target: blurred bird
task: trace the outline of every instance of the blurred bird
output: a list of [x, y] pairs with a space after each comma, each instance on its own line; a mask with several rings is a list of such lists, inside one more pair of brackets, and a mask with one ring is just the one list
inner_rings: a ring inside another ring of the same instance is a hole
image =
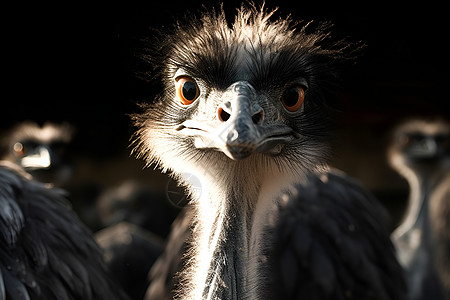
[[142, 300], [149, 284], [148, 273], [153, 264], [163, 251], [163, 242], [170, 230], [170, 225], [176, 217], [177, 210], [168, 203], [164, 194], [134, 181], [130, 180], [114, 188], [106, 189], [100, 196], [97, 202], [97, 210], [101, 221], [106, 228], [99, 231], [95, 235], [97, 241], [104, 251], [106, 261], [112, 274], [130, 297], [130, 299]]
[[114, 279], [120, 284], [123, 289], [129, 296], [131, 300], [142, 300], [146, 292], [149, 282], [147, 275], [150, 269], [163, 250], [163, 240], [152, 233], [133, 224], [125, 222], [121, 222], [103, 229], [95, 234], [96, 240], [104, 251], [105, 260]]
[[393, 132], [393, 137], [388, 153], [391, 166], [408, 181], [410, 189], [408, 204], [404, 219], [392, 235], [393, 240], [397, 248], [400, 261], [406, 270], [411, 299], [450, 299], [450, 186], [449, 182], [450, 172], [450, 123], [440, 120], [413, 119], [400, 124]]
[[57, 186], [61, 186], [67, 182], [71, 175], [72, 169], [66, 154], [74, 132], [74, 128], [69, 123], [56, 124], [47, 122], [41, 127], [33, 122], [27, 121], [17, 125], [4, 135], [1, 142], [2, 152], [2, 159], [10, 161], [21, 167], [27, 172], [32, 175], [35, 180]]
[[59, 190], [48, 188], [41, 183], [28, 179], [29, 175], [23, 172], [17, 165], [2, 161], [0, 168], [0, 300], [26, 300], [30, 299], [63, 300], [103, 300], [126, 299], [124, 295], [110, 277], [102, 256], [102, 252], [87, 229], [70, 209], [67, 202]]
[[172, 225], [172, 230], [168, 239], [163, 253], [155, 263], [151, 269], [149, 275], [149, 280], [150, 284], [144, 299], [152, 299], [167, 300], [174, 299], [174, 289], [180, 279], [179, 277], [186, 265], [186, 251], [189, 249], [188, 242], [191, 236], [191, 226], [193, 219], [193, 211], [188, 208], [182, 210], [177, 218]]
[[104, 226], [110, 226], [122, 222], [131, 223], [157, 235], [163, 239], [166, 238], [169, 233], [171, 225], [179, 211], [168, 202], [164, 193], [156, 190], [132, 180], [128, 180], [116, 187], [107, 189], [99, 195], [96, 205], [99, 216]]
[[[221, 299], [405, 299], [406, 292], [402, 270], [396, 259], [381, 205], [357, 183], [343, 174], [329, 170], [326, 164], [328, 139], [326, 120], [330, 117], [324, 101], [330, 88], [336, 84], [336, 65], [352, 57], [354, 46], [341, 41], [334, 43], [330, 41], [329, 25], [325, 24], [296, 28], [290, 19], [270, 20], [274, 12], [242, 7], [231, 26], [222, 11], [204, 14], [198, 19], [190, 15], [187, 22], [179, 22], [173, 32], [150, 44], [148, 60], [164, 85], [163, 91], [153, 104], [143, 104], [143, 112], [133, 118], [139, 128], [136, 134], [136, 152], [150, 163], [156, 163], [164, 171], [168, 171], [186, 186], [191, 199], [187, 222], [180, 222], [167, 246], [176, 245], [175, 258], [184, 247], [182, 271], [175, 277], [163, 276], [162, 283], [170, 286], [169, 277], [175, 280], [173, 287], [150, 288], [147, 298]], [[156, 263], [155, 267], [175, 270], [171, 255], [164, 255], [165, 263]], [[156, 290], [161, 291], [157, 297], [151, 292]], [[152, 270], [152, 275], [157, 276], [158, 270]]]

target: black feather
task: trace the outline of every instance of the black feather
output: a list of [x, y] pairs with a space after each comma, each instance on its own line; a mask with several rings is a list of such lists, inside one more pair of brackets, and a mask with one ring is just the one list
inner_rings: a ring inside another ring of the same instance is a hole
[[96, 244], [87, 228], [83, 225], [69, 207], [67, 202], [62, 195], [61, 191], [46, 188], [43, 184], [29, 180], [9, 168], [0, 166], [0, 203], [4, 204], [0, 211], [0, 261], [1, 281], [0, 286], [4, 287], [6, 300], [31, 299], [66, 300], [87, 299], [125, 299], [122, 293], [110, 278], [105, 266], [100, 248]]
[[[268, 257], [273, 257], [270, 265], [272, 275], [270, 285], [274, 295], [282, 295], [282, 299], [301, 299], [306, 295], [322, 295], [320, 299], [406, 299], [406, 288], [401, 268], [395, 258], [393, 249], [386, 226], [385, 213], [377, 201], [352, 180], [342, 175], [330, 173], [326, 178], [323, 174], [321, 179], [315, 176], [310, 176], [307, 185], [296, 185], [296, 194], [288, 193], [289, 201], [285, 204], [279, 206], [279, 223], [266, 234], [275, 238], [274, 243], [268, 243]], [[293, 269], [298, 269], [298, 275], [294, 277]], [[284, 245], [279, 247], [273, 245]]]

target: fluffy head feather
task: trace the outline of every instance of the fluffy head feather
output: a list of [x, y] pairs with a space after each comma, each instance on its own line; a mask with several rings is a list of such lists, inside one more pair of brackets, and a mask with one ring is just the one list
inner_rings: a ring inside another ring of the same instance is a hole
[[73, 135], [74, 129], [72, 126], [67, 123], [63, 123], [59, 125], [53, 123], [47, 122], [41, 127], [37, 124], [30, 121], [26, 121], [17, 125], [12, 129], [7, 137], [9, 142], [15, 142], [25, 140], [34, 139], [43, 143], [48, 143], [55, 140], [59, 140], [63, 142], [69, 143], [71, 140]]
[[[437, 119], [411, 118], [400, 123], [393, 131], [391, 135], [391, 143], [388, 150], [389, 164], [403, 176], [409, 179], [416, 173], [420, 173], [429, 177], [431, 172], [436, 174], [448, 171], [450, 167], [450, 124], [447, 120], [436, 118]], [[433, 144], [428, 144], [431, 140]]]
[[[321, 169], [327, 157], [327, 141], [329, 137], [326, 126], [329, 115], [323, 100], [329, 89], [334, 87], [336, 82], [335, 65], [352, 57], [357, 49], [343, 41], [331, 42], [328, 24], [296, 26], [289, 18], [273, 20], [274, 11], [243, 7], [238, 11], [233, 23], [229, 25], [223, 11], [203, 14], [199, 20], [189, 15], [189, 22], [177, 24], [171, 33], [164, 34], [159, 41], [151, 43], [144, 58], [151, 66], [153, 77], [162, 81], [164, 88], [161, 94], [150, 104], [143, 104], [144, 113], [133, 116], [135, 124], [139, 129], [135, 136], [135, 151], [138, 155], [146, 158], [149, 164], [153, 162], [161, 166], [163, 170], [175, 170], [178, 174], [189, 172], [201, 165], [203, 170], [210, 172], [227, 170], [231, 167], [235, 172], [221, 172], [231, 174], [244, 170], [249, 170], [253, 173], [265, 170], [272, 170], [290, 171], [301, 175], [307, 170]], [[270, 103], [272, 107], [264, 107], [266, 117], [270, 116], [267, 111], [271, 111], [273, 118], [281, 118], [301, 136], [278, 156], [256, 154], [243, 161], [233, 162], [220, 152], [196, 150], [192, 141], [171, 133], [171, 129], [181, 124], [194, 114], [193, 110], [181, 108], [174, 103], [175, 89], [173, 78], [178, 69], [182, 69], [192, 77], [201, 79], [203, 93], [212, 101], [223, 93], [227, 87], [238, 81], [247, 81], [262, 95], [268, 99], [277, 99], [286, 87], [296, 78], [301, 77], [307, 81], [308, 87], [304, 107], [301, 113], [287, 116], [277, 111], [282, 109], [279, 103]], [[214, 169], [209, 163], [214, 162]]]

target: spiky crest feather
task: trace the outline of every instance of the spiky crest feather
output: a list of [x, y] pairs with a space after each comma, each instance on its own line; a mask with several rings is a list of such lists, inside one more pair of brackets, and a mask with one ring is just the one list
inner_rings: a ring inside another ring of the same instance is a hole
[[[189, 22], [177, 23], [173, 32], [164, 34], [157, 42], [147, 44], [149, 53], [143, 54], [143, 58], [150, 63], [152, 78], [162, 80], [164, 89], [152, 103], [141, 104], [144, 114], [135, 114], [132, 118], [139, 129], [133, 138], [134, 153], [141, 157], [146, 157], [149, 164], [154, 163], [161, 165], [160, 157], [154, 155], [155, 150], [164, 145], [153, 138], [151, 144], [147, 138], [151, 122], [152, 132], [158, 128], [164, 129], [180, 123], [186, 119], [188, 113], [181, 112], [172, 104], [175, 93], [173, 77], [178, 68], [183, 68], [195, 77], [202, 78], [206, 84], [206, 94], [213, 88], [224, 89], [237, 80], [242, 80], [241, 74], [245, 73], [251, 83], [258, 88], [283, 86], [295, 76], [305, 76], [308, 81], [308, 99], [305, 114], [300, 115], [302, 126], [296, 128], [304, 137], [301, 147], [313, 157], [306, 156], [304, 162], [310, 160], [316, 163], [319, 158], [327, 157], [326, 151], [314, 156], [318, 148], [326, 149], [323, 142], [329, 138], [326, 126], [329, 115], [327, 108], [321, 105], [327, 88], [335, 88], [336, 77], [335, 64], [353, 58], [360, 46], [350, 45], [341, 40], [335, 43], [330, 40], [330, 23], [320, 23], [313, 29], [312, 21], [298, 30], [290, 18], [271, 20], [275, 11], [269, 11], [262, 7], [258, 10], [255, 6], [248, 8], [243, 6], [239, 9], [233, 25], [228, 25], [223, 9], [218, 12], [206, 13], [199, 19], [189, 15]], [[192, 155], [197, 158], [206, 154], [188, 152], [185, 156]], [[249, 57], [249, 61], [243, 63], [238, 60], [243, 56]], [[183, 155], [184, 148], [174, 155]], [[248, 72], [240, 72], [241, 68], [246, 68]], [[290, 125], [298, 123], [296, 118]], [[164, 171], [171, 169], [163, 166]], [[247, 55], [239, 55], [243, 51]], [[310, 144], [311, 152], [307, 149]], [[303, 166], [310, 167], [311, 163]], [[147, 115], [145, 111], [152, 111]]]

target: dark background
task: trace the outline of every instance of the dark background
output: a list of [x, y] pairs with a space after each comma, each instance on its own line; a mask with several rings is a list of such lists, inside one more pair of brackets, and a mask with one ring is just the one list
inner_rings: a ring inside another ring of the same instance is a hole
[[[67, 3], [58, 5], [40, 4], [25, 5], [2, 8], [4, 19], [1, 31], [3, 59], [3, 90], [0, 129], [6, 130], [21, 120], [69, 122], [75, 125], [77, 133], [74, 143], [75, 152], [83, 159], [78, 174], [79, 180], [96, 180], [105, 185], [113, 185], [130, 177], [141, 177], [154, 181], [156, 186], [164, 187], [165, 177], [158, 177], [157, 171], [143, 170], [143, 163], [130, 157], [129, 139], [134, 130], [127, 114], [138, 112], [136, 102], [150, 100], [157, 92], [152, 85], [135, 77], [136, 60], [134, 56], [137, 39], [149, 33], [148, 28], [170, 26], [179, 17], [189, 12], [197, 12], [205, 2], [207, 6], [218, 7], [218, 1], [171, 1], [159, 2], [149, 1], [143, 5], [131, 2], [100, 4]], [[372, 5], [365, 2], [359, 7], [295, 1], [265, 1], [268, 8], [280, 7], [278, 16], [292, 15], [295, 20], [331, 21], [334, 25], [333, 38], [346, 38], [353, 42], [361, 41], [367, 45], [357, 63], [342, 70], [343, 88], [338, 94], [337, 107], [340, 111], [333, 164], [358, 178], [381, 198], [397, 220], [407, 195], [407, 184], [387, 166], [385, 154], [387, 135], [392, 126], [407, 116], [449, 116], [449, 64], [448, 18], [443, 14], [448, 8], [435, 6], [430, 1], [419, 7], [399, 7], [389, 3]], [[241, 1], [227, 1], [223, 7], [228, 14], [233, 14]]]

